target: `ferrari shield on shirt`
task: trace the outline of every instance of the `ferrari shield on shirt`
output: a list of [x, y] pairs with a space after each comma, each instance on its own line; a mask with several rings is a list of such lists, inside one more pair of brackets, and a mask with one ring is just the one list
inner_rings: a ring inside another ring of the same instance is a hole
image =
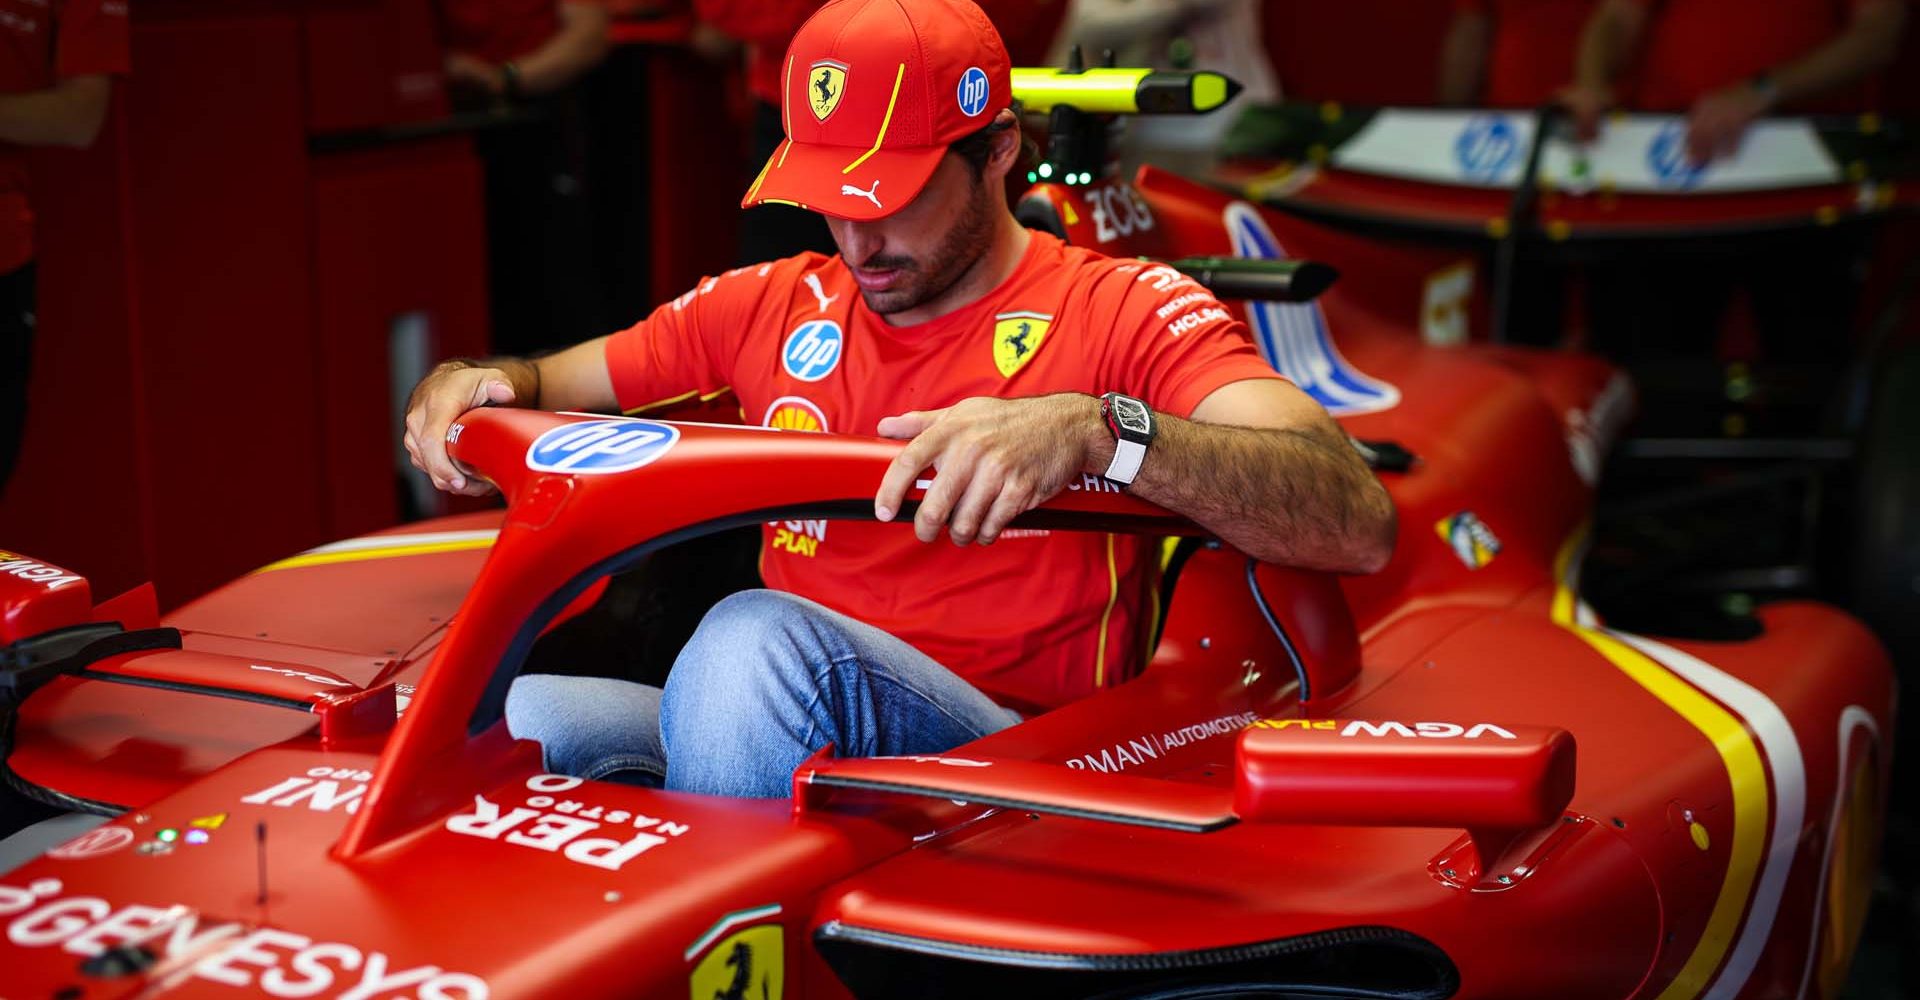
[[[893, 326], [869, 310], [841, 258], [808, 254], [714, 276], [607, 341], [606, 358], [620, 404], [627, 413], [647, 412], [732, 390], [748, 422], [781, 429], [875, 435], [880, 419], [912, 410], [936, 410], [975, 396], [1011, 397], [1117, 391], [1146, 400], [1154, 409], [1185, 418], [1212, 391], [1238, 380], [1280, 377], [1257, 354], [1241, 323], [1196, 282], [1161, 264], [1111, 259], [1035, 232], [1020, 264], [998, 288], [968, 306], [919, 325]], [[1008, 530], [990, 547], [918, 542], [909, 523], [799, 520], [765, 525], [761, 560], [764, 582], [892, 632], [1009, 706], [1029, 711], [1056, 706], [1128, 677], [1142, 665], [1152, 559], [1147, 539], [1087, 532]], [[1069, 490], [1118, 490], [1096, 475], [1074, 477]]]

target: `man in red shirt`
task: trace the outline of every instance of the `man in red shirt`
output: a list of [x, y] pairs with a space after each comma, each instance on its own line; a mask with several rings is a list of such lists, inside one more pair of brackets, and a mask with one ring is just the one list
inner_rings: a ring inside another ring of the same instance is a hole
[[[1738, 0], [1602, 0], [1584, 27], [1577, 53], [1574, 80], [1560, 95], [1586, 135], [1593, 132], [1603, 111], [1617, 104], [1644, 111], [1685, 111], [1689, 114], [1688, 151], [1699, 163], [1734, 150], [1751, 121], [1780, 106], [1814, 109], [1808, 98], [1831, 97], [1890, 65], [1897, 53], [1905, 19], [1905, 0], [1770, 0], [1762, 5]], [[1836, 110], [1860, 110], [1858, 100], [1840, 102]], [[1621, 86], [1631, 67], [1633, 86]]]
[[112, 75], [128, 72], [128, 30], [125, 0], [0, 0], [0, 490], [4, 489], [15, 462], [24, 425], [36, 310], [33, 228], [27, 148], [34, 146], [89, 147], [98, 135], [109, 107]]
[[[443, 442], [450, 423], [471, 406], [515, 404], [639, 413], [732, 388], [748, 416], [769, 426], [911, 439], [876, 490], [875, 522], [769, 524], [762, 564], [769, 591], [746, 591], [716, 604], [678, 658], [664, 691], [601, 678], [521, 677], [506, 711], [513, 733], [542, 742], [550, 768], [587, 776], [663, 772], [670, 789], [785, 796], [794, 767], [827, 741], [849, 755], [935, 753], [1127, 678], [1143, 659], [1140, 584], [1153, 566], [1140, 540], [1112, 535], [1005, 531], [1009, 520], [1064, 489], [1124, 490], [1193, 518], [1239, 549], [1266, 560], [1338, 571], [1371, 571], [1386, 563], [1395, 533], [1392, 503], [1326, 412], [1257, 358], [1243, 327], [1191, 280], [1166, 267], [1104, 257], [1018, 225], [1001, 185], [1019, 155], [1007, 56], [993, 27], [969, 0], [840, 0], [825, 7], [796, 34], [783, 69], [787, 137], [742, 202], [785, 202], [825, 214], [841, 255], [806, 254], [709, 278], [630, 329], [536, 360], [444, 363], [418, 387], [407, 417], [406, 446], [439, 488], [471, 494], [489, 489], [447, 458]], [[917, 476], [937, 470], [910, 528], [891, 523]]]
[[1551, 99], [1573, 73], [1572, 53], [1595, 0], [1455, 0], [1453, 18], [1442, 44], [1438, 98], [1439, 104], [1528, 109]]

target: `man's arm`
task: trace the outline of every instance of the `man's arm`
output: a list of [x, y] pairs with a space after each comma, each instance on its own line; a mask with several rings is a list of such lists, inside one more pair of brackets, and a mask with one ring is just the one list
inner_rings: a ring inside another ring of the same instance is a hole
[[0, 140], [21, 145], [85, 148], [94, 143], [105, 120], [111, 94], [111, 78], [103, 73], [68, 77], [45, 89], [0, 96]]
[[1613, 88], [1618, 75], [1630, 63], [1646, 28], [1647, 12], [1641, 0], [1604, 0], [1594, 8], [1583, 29], [1577, 46], [1575, 80], [1556, 95], [1573, 117], [1579, 134], [1590, 139], [1597, 131], [1599, 119], [1617, 100]]
[[[1224, 385], [1200, 402], [1191, 421], [1156, 413], [1157, 435], [1129, 492], [1191, 519], [1251, 556], [1270, 562], [1340, 572], [1373, 572], [1386, 564], [1394, 545], [1397, 518], [1390, 498], [1325, 411], [1291, 384], [1278, 379], [1250, 379]], [[923, 542], [936, 540], [944, 524], [956, 544], [990, 544], [1014, 517], [1053, 496], [1074, 476], [1105, 471], [1114, 446], [1095, 397], [1072, 393], [1020, 399], [972, 398], [940, 411], [911, 412], [883, 420], [878, 429], [884, 436], [913, 439], [890, 466], [876, 495], [876, 517], [891, 521], [919, 472], [931, 466], [938, 472], [915, 517], [915, 533]]]
[[427, 474], [437, 489], [476, 496], [493, 491], [491, 484], [469, 478], [469, 472], [446, 453], [446, 434], [453, 421], [472, 408], [489, 405], [568, 410], [601, 411], [614, 409], [618, 404], [605, 358], [607, 337], [603, 336], [537, 359], [497, 358], [482, 360], [453, 359], [438, 366], [416, 386], [408, 403], [403, 440], [414, 466]]
[[1766, 81], [1743, 81], [1699, 98], [1689, 113], [1688, 153], [1697, 163], [1733, 152], [1748, 125], [1780, 103], [1849, 85], [1885, 68], [1895, 59], [1903, 33], [1906, 12], [1904, 0], [1867, 0], [1856, 6], [1847, 27], [1838, 35], [1801, 58], [1772, 70]]
[[1485, 9], [1464, 6], [1456, 9], [1443, 42], [1440, 57], [1440, 75], [1436, 91], [1438, 103], [1447, 106], [1462, 106], [1474, 103], [1480, 95], [1485, 74], [1492, 28], [1490, 17]]
[[[512, 62], [518, 75], [518, 92], [524, 96], [538, 96], [561, 90], [595, 67], [606, 57], [611, 45], [609, 32], [611, 17], [606, 8], [597, 3], [562, 2], [558, 10], [559, 30], [534, 50]], [[507, 88], [506, 67], [493, 65], [464, 53], [453, 53], [448, 56], [446, 70], [453, 82], [477, 87], [495, 96], [505, 95]]]

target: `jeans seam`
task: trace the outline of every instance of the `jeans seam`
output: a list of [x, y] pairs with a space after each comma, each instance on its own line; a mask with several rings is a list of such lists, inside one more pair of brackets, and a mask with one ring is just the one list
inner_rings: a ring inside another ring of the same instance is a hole
[[625, 754], [601, 759], [592, 766], [584, 769], [578, 777], [587, 780], [600, 780], [613, 773], [626, 770], [640, 770], [664, 778], [665, 768], [659, 761], [644, 755]]
[[[843, 666], [849, 663], [865, 665], [869, 677], [878, 677], [915, 696], [940, 715], [972, 734], [974, 740], [988, 735], [970, 722], [955, 715], [944, 703], [913, 686], [880, 665], [868, 664], [856, 654], [829, 660], [828, 669]], [[821, 676], [816, 673], [813, 701], [808, 707], [808, 716], [813, 728], [818, 729], [817, 724], [811, 723], [813, 704], [817, 704], [820, 698]]]

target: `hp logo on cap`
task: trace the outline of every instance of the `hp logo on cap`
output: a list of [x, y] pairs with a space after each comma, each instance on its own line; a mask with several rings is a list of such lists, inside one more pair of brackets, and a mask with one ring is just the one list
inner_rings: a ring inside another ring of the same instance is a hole
[[960, 110], [969, 117], [977, 116], [986, 109], [989, 97], [989, 81], [985, 72], [979, 67], [971, 67], [964, 72], [957, 87], [957, 97]]

